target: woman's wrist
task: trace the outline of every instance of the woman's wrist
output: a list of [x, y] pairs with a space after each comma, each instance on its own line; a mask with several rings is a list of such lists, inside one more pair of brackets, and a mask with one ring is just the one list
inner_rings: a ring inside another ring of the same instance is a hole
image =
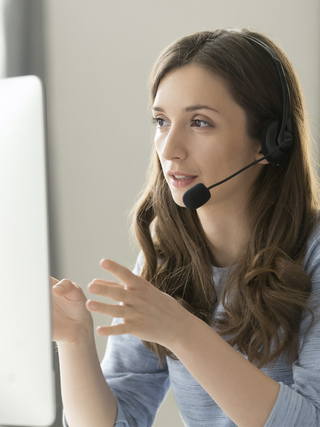
[[83, 347], [94, 344], [95, 341], [94, 336], [94, 330], [93, 319], [91, 318], [84, 322], [74, 329], [72, 336], [68, 337], [68, 338], [56, 341], [58, 348], [71, 347], [77, 347], [75, 348]]
[[206, 324], [194, 315], [185, 309], [183, 315], [179, 317], [178, 321], [177, 321], [175, 326], [168, 337], [168, 344], [166, 347], [176, 355], [180, 353], [184, 348], [187, 349], [190, 347], [190, 342], [192, 341], [192, 337], [193, 333], [198, 334], [199, 328], [207, 326]]

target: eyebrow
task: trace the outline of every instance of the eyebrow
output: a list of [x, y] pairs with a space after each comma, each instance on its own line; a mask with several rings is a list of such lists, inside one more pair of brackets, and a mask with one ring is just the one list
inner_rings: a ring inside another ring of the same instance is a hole
[[[208, 109], [213, 111], [217, 113], [220, 113], [215, 109], [206, 105], [198, 104], [196, 105], [192, 105], [185, 108], [186, 113], [187, 112], [190, 112], [203, 109]], [[166, 111], [162, 108], [158, 106], [152, 106], [152, 109], [155, 111], [164, 112]]]

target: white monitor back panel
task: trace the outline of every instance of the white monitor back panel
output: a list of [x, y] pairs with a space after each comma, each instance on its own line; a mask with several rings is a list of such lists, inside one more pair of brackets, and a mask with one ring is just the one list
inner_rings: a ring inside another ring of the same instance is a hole
[[54, 377], [51, 337], [51, 319], [49, 269], [46, 154], [42, 86], [40, 80], [32, 76], [0, 80], [0, 346], [0, 424], [38, 427], [52, 425], [55, 417], [55, 400]]

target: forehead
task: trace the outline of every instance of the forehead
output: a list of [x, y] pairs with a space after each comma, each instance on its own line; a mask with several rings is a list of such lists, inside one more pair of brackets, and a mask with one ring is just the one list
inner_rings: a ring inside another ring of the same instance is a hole
[[244, 113], [242, 108], [237, 104], [233, 98], [226, 82], [223, 78], [214, 73], [204, 66], [196, 64], [191, 64], [181, 68], [175, 69], [167, 74], [161, 81], [158, 88], [154, 102], [154, 105], [165, 109], [171, 107], [183, 108], [184, 109], [190, 105], [198, 105], [203, 104], [211, 107], [222, 113], [229, 111], [241, 110]]
[[[161, 80], [156, 94], [155, 101], [160, 99], [162, 100], [171, 99], [182, 100], [186, 98], [193, 98], [212, 99], [212, 97], [216, 98], [232, 98], [230, 92], [224, 79], [209, 70], [203, 66], [195, 64], [191, 64], [184, 67], [176, 69], [170, 72]], [[177, 99], [178, 94], [181, 98]]]

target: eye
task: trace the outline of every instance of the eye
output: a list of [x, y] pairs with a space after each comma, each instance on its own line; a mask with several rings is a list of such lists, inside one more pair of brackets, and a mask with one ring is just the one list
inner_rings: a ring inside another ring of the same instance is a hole
[[209, 127], [211, 126], [212, 128], [212, 124], [204, 120], [197, 119], [193, 119], [195, 120], [192, 120], [192, 126], [195, 127], [200, 128]]
[[161, 128], [165, 126], [168, 126], [169, 124], [165, 119], [158, 117], [156, 117], [152, 119], [153, 123], [155, 123], [159, 129], [160, 128]]

